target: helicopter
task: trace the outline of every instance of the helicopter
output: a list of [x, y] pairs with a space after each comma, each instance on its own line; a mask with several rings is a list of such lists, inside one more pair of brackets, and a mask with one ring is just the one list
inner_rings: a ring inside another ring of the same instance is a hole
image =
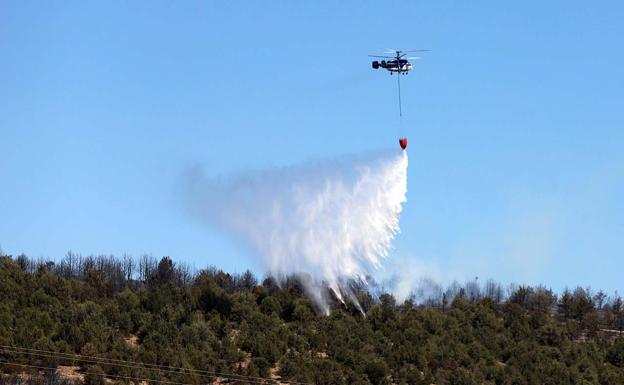
[[[416, 59], [420, 59], [417, 57], [406, 57], [407, 53], [418, 52], [425, 52], [430, 50], [423, 49], [403, 51], [397, 50], [390, 50], [384, 53], [390, 54], [394, 54], [394, 56], [369, 55], [369, 57], [388, 59], [392, 60], [384, 60], [378, 61], [376, 60], [372, 62], [372, 68], [375, 69], [383, 68], [390, 72], [391, 76], [395, 72], [399, 75], [407, 75], [413, 67], [409, 60]], [[400, 76], [397, 76], [398, 97], [400, 125], [399, 126], [401, 133], [402, 131], [402, 114], [401, 97]], [[405, 152], [408, 142], [406, 137], [400, 137], [399, 142], [401, 149]]]
[[378, 61], [376, 60], [372, 62], [372, 68], [376, 69], [383, 68], [390, 72], [391, 76], [395, 72], [399, 74], [407, 75], [409, 71], [413, 69], [413, 65], [408, 61], [410, 60], [419, 59], [419, 57], [404, 57], [409, 53], [430, 51], [423, 49], [411, 50], [407, 51], [393, 50], [387, 51], [388, 55], [393, 52], [394, 56], [369, 55], [369, 57], [388, 59], [393, 59], [391, 60], [384, 60]]

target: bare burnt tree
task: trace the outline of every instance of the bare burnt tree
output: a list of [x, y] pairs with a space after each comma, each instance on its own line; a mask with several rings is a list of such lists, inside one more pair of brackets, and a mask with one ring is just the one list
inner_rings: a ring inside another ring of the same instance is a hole
[[475, 279], [466, 282], [465, 289], [466, 295], [466, 299], [472, 302], [476, 302], [482, 298], [480, 286], [478, 281], [478, 277], [475, 277]]
[[485, 298], [488, 298], [494, 300], [496, 283], [493, 279], [488, 279], [485, 284], [483, 290], [483, 294]]
[[21, 270], [25, 271], [32, 272], [31, 267], [32, 262], [29, 259], [25, 254], [21, 254], [17, 257], [16, 261]]
[[174, 267], [176, 280], [178, 285], [183, 286], [187, 285], [193, 282], [195, 275], [194, 269], [188, 264], [184, 262], [179, 262], [174, 265]]
[[447, 303], [451, 303], [456, 296], [461, 292], [465, 292], [461, 286], [457, 281], [453, 281], [447, 288], [445, 292], [444, 293]]
[[75, 278], [79, 276], [79, 269], [81, 264], [80, 262], [82, 258], [81, 256], [74, 253], [70, 250], [66, 254], [56, 266], [54, 272], [56, 274], [65, 278]]
[[123, 261], [115, 258], [115, 257], [111, 255], [104, 258], [104, 269], [105, 275], [111, 286], [113, 292], [119, 291], [126, 287], [127, 282], [123, 265]]
[[431, 307], [437, 307], [441, 306], [443, 294], [443, 289], [438, 283], [431, 279], [427, 278], [422, 278], [418, 283], [412, 292], [410, 298], [414, 303], [422, 306]]
[[95, 256], [90, 255], [81, 260], [80, 274], [80, 278], [83, 280], [86, 279], [87, 273], [88, 271], [93, 270], [96, 268]]
[[501, 284], [497, 282], [492, 279], [487, 279], [483, 292], [484, 297], [490, 299], [496, 303], [502, 303], [504, 299], [504, 292]]
[[150, 255], [145, 254], [140, 257], [138, 266], [139, 272], [139, 280], [144, 281], [142, 282], [147, 282], [152, 275], [153, 272], [155, 272], [158, 263], [156, 259]]
[[133, 279], [134, 269], [136, 265], [136, 264], [133, 258], [129, 255], [125, 253], [124, 253], [122, 257], [122, 261], [123, 267], [122, 267], [126, 282], [127, 281], [129, 281]]

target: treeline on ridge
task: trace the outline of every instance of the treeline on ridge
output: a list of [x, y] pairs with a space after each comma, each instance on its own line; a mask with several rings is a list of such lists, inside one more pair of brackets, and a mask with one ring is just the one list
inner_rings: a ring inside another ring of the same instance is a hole
[[[137, 378], [155, 381], [155, 371], [139, 366], [126, 367], [83, 361], [77, 355], [224, 373], [218, 380], [180, 372], [158, 372], [158, 379], [183, 383], [248, 383], [244, 376], [268, 379], [266, 383], [282, 381], [322, 384], [529, 384], [624, 384], [624, 307], [620, 296], [578, 287], [558, 294], [547, 288], [516, 285], [505, 287], [491, 280], [482, 285], [476, 280], [443, 288], [432, 283], [426, 290], [401, 303], [377, 287], [370, 289], [355, 282], [350, 286], [362, 307], [363, 315], [354, 304], [343, 304], [330, 295], [332, 312], [329, 316], [318, 314], [295, 276], [278, 285], [270, 276], [260, 282], [250, 271], [234, 276], [212, 267], [198, 271], [168, 258], [87, 257], [69, 253], [58, 262], [0, 255], [0, 382], [17, 385], [22, 383], [103, 385], [110, 382], [130, 384]], [[36, 355], [18, 348], [26, 348], [49, 353]], [[226, 374], [239, 376], [225, 381]], [[63, 372], [76, 367], [70, 376]]]

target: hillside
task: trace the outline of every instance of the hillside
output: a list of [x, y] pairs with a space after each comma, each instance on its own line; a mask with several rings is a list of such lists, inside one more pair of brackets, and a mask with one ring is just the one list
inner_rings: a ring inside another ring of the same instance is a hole
[[357, 308], [334, 300], [331, 316], [317, 315], [294, 277], [280, 286], [270, 277], [260, 282], [249, 272], [235, 276], [213, 268], [196, 272], [169, 259], [93, 257], [83, 258], [70, 254], [58, 263], [6, 256], [0, 257], [0, 367], [2, 384], [69, 384], [137, 383], [141, 382], [177, 384], [298, 382], [320, 384], [517, 384], [624, 384], [624, 339], [619, 331], [624, 324], [622, 298], [581, 288], [558, 295], [542, 287], [519, 286], [507, 293], [497, 284], [459, 286], [419, 305], [409, 300], [399, 304], [389, 293], [373, 293], [355, 285], [353, 289], [362, 306], [365, 316]]

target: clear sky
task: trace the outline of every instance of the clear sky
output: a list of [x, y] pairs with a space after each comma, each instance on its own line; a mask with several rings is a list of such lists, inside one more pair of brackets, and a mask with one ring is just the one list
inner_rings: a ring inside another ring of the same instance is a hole
[[232, 272], [261, 268], [257, 261], [228, 237], [195, 223], [184, 210], [175, 188], [182, 169], [198, 162], [216, 176], [243, 169], [285, 165], [397, 146], [397, 115], [395, 78], [371, 68], [368, 56], [390, 48], [429, 48], [402, 85], [410, 159], [408, 201], [401, 219], [402, 231], [388, 262], [416, 275], [425, 274], [444, 280], [477, 276], [511, 282], [543, 283], [557, 289], [578, 284], [624, 292], [624, 123], [624, 6], [623, 2], [545, 1], [500, 2], [410, 1], [194, 1], [0, 1], [0, 245], [5, 253], [58, 258], [70, 250], [84, 254], [168, 255], [200, 267], [213, 264]]

